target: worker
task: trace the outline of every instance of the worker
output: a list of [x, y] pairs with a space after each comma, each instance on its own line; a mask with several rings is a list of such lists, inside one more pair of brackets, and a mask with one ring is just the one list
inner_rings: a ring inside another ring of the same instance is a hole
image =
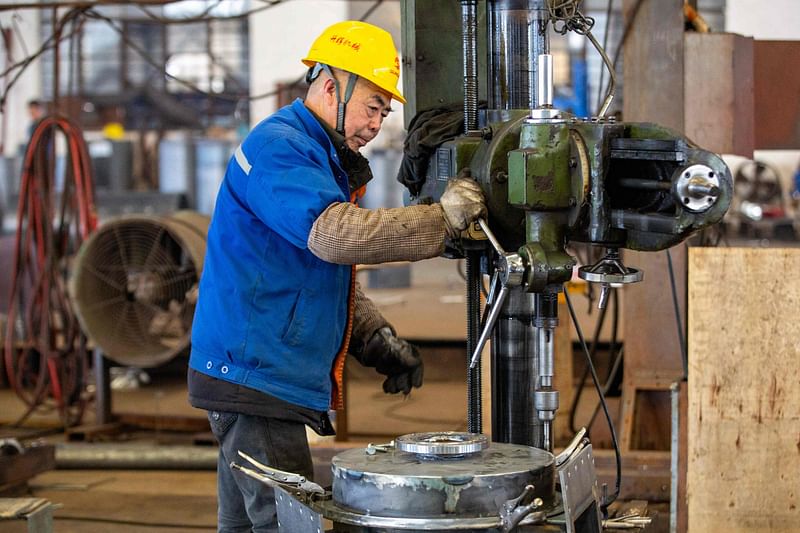
[[342, 406], [341, 385], [344, 356], [349, 352], [362, 364], [385, 376], [384, 392], [406, 394], [422, 384], [423, 364], [417, 348], [400, 338], [355, 282], [353, 265], [433, 258], [443, 253], [446, 237], [455, 238], [487, 209], [478, 183], [468, 178], [451, 179], [439, 203], [387, 209], [362, 209], [354, 201], [372, 176], [367, 161], [358, 151], [378, 134], [393, 101], [406, 102], [397, 87], [400, 63], [390, 33], [364, 22], [348, 21], [332, 25], [321, 33], [302, 62], [308, 67], [306, 98], [295, 100], [255, 126], [232, 156], [218, 195], [209, 233], [194, 322], [188, 378], [190, 404], [205, 410], [220, 447], [218, 470], [218, 531], [276, 531], [275, 502], [270, 488], [229, 468], [240, 450], [266, 465], [312, 478], [313, 472], [305, 425], [321, 435], [334, 434], [327, 410]]

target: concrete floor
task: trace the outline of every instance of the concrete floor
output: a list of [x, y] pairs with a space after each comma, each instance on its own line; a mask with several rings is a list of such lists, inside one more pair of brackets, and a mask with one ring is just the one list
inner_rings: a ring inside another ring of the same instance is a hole
[[[142, 531], [159, 533], [215, 530], [216, 502], [215, 473], [212, 469], [195, 471], [177, 470], [69, 470], [57, 469], [40, 474], [29, 481], [29, 495], [47, 499], [56, 504], [54, 532], [96, 533], [112, 531], [123, 533]], [[455, 356], [439, 351], [437, 355], [440, 364], [426, 365], [426, 384], [407, 398], [384, 395], [380, 387], [380, 377], [355, 365], [350, 366], [347, 393], [347, 424], [351, 439], [346, 443], [334, 442], [332, 438], [321, 438], [309, 433], [319, 472], [326, 473], [326, 463], [335, 448], [343, 446], [362, 446], [368, 442], [384, 442], [395, 436], [417, 431], [450, 430], [465, 430], [465, 388], [462, 365], [454, 366], [448, 359]], [[112, 391], [113, 413], [140, 413], [164, 418], [154, 431], [131, 431], [97, 438], [104, 442], [118, 442], [149, 447], [165, 444], [190, 444], [199, 440], [197, 434], [167, 431], [169, 417], [179, 416], [204, 421], [205, 413], [190, 406], [187, 400], [182, 363], [177, 361], [173, 370], [153, 373], [151, 383], [136, 389]], [[14, 429], [7, 426], [24, 412], [24, 405], [9, 389], [0, 389], [0, 437], [17, 436], [56, 427], [57, 419], [54, 413], [37, 413], [27, 420], [24, 429]], [[48, 443], [65, 443], [66, 437], [62, 432], [43, 437]], [[94, 412], [89, 409], [83, 422], [89, 424], [94, 421]], [[5, 522], [1, 524], [0, 531], [12, 531]], [[660, 527], [648, 531], [655, 532], [667, 530]]]
[[[49, 499], [56, 506], [54, 532], [96, 533], [112, 531], [124, 533], [137, 531], [162, 532], [216, 530], [216, 473], [213, 469], [197, 471], [175, 470], [70, 470], [58, 469], [42, 473], [29, 480], [28, 496]], [[348, 382], [348, 430], [359, 434], [345, 444], [309, 433], [315, 458], [324, 476], [332, 447], [365, 445], [368, 441], [383, 442], [397, 435], [417, 431], [464, 429], [464, 381], [443, 381], [434, 370], [422, 389], [416, 390], [407, 398], [385, 395], [381, 389], [379, 376], [357, 371]], [[113, 390], [112, 395], [113, 414], [138, 413], [164, 417], [164, 422], [157, 431], [130, 431], [96, 437], [103, 443], [118, 442], [149, 447], [165, 444], [191, 444], [199, 435], [167, 431], [169, 417], [185, 417], [203, 421], [206, 412], [192, 408], [188, 403], [182, 370], [165, 375], [153, 374], [151, 383], [132, 390]], [[67, 436], [57, 431], [58, 419], [54, 412], [36, 413], [27, 419], [21, 429], [8, 426], [25, 413], [25, 406], [10, 389], [0, 389], [0, 437], [15, 437], [30, 444], [32, 435], [50, 433], [34, 440], [61, 445], [66, 444]], [[84, 423], [93, 424], [95, 417], [91, 407], [84, 416]], [[11, 523], [3, 521], [0, 531], [11, 530]]]

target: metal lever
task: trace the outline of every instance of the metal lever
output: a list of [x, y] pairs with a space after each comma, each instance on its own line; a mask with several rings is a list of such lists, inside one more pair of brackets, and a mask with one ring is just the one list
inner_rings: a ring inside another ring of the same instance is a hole
[[[513, 531], [530, 515], [543, 506], [543, 500], [540, 498], [536, 498], [528, 504], [524, 505], [520, 505], [524, 500], [532, 495], [535, 489], [533, 485], [527, 485], [519, 497], [506, 501], [501, 507], [499, 513], [501, 520], [501, 531], [505, 533]], [[543, 521], [546, 517], [545, 513], [543, 513], [531, 520], [526, 520], [526, 523], [535, 523]]]
[[476, 366], [484, 346], [494, 326], [508, 292], [508, 287], [503, 285], [497, 297], [497, 301], [493, 304], [485, 326], [478, 340], [475, 350], [472, 355], [469, 366], [470, 370]]
[[259, 470], [259, 472], [232, 462], [229, 468], [236, 470], [265, 484], [272, 487], [279, 487], [291, 493], [301, 501], [306, 502], [325, 495], [325, 491], [322, 487], [315, 483], [307, 480], [304, 476], [294, 473], [287, 472], [267, 466], [259, 462], [242, 451], [238, 451], [238, 455], [246, 460]]
[[374, 455], [379, 452], [384, 453], [389, 453], [395, 449], [395, 443], [392, 439], [389, 443], [381, 444], [368, 443], [368, 444], [364, 452], [368, 455]]
[[[501, 284], [501, 288], [494, 302], [487, 300], [487, 305], [491, 305], [491, 309], [485, 325], [470, 360], [469, 368], [473, 369], [477, 364], [484, 346], [495, 325], [501, 309], [509, 291], [507, 286], [521, 284], [524, 265], [522, 258], [517, 253], [507, 254], [483, 218], [476, 221], [500, 257], [500, 261], [495, 273]], [[494, 277], [491, 285], [493, 293], [496, 285]]]
[[574, 454], [582, 449], [589, 440], [585, 439], [587, 431], [585, 427], [582, 427], [576, 434], [567, 446], [563, 450], [563, 451], [556, 456], [555, 461], [557, 467], [559, 467], [570, 459]]
[[601, 521], [603, 529], [615, 529], [619, 530], [624, 529], [644, 529], [651, 524], [652, 518], [636, 514], [632, 514]]

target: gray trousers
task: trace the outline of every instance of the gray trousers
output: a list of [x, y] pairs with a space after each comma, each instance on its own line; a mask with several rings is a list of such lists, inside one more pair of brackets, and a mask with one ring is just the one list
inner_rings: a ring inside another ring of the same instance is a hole
[[241, 450], [263, 464], [282, 470], [300, 474], [309, 479], [313, 479], [313, 468], [304, 423], [227, 412], [209, 411], [208, 416], [211, 428], [220, 445], [218, 468], [218, 533], [270, 533], [278, 531], [273, 488], [230, 468], [230, 463], [235, 462], [244, 466], [251, 466], [236, 453]]

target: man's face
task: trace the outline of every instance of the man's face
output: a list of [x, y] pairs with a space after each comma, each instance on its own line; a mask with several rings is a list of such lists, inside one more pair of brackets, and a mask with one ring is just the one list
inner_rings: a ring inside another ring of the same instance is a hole
[[357, 152], [379, 133], [383, 121], [391, 110], [391, 94], [360, 78], [346, 107], [344, 130], [345, 142], [350, 149]]

